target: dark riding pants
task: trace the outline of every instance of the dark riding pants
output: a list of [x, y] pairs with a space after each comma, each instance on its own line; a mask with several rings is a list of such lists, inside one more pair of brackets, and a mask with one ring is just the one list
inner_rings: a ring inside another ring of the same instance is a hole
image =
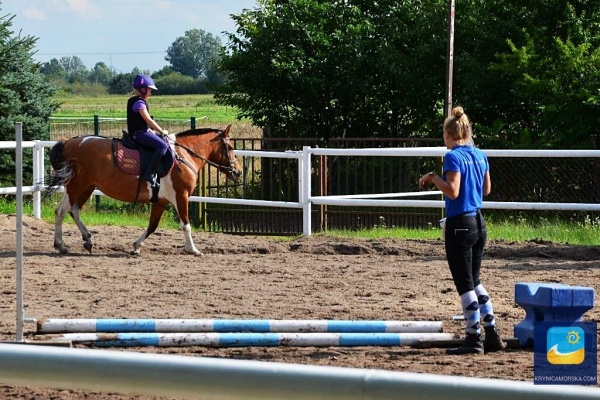
[[167, 143], [160, 137], [150, 130], [146, 131], [138, 131], [133, 133], [133, 139], [138, 143], [145, 146], [155, 149], [155, 153], [160, 153], [161, 155], [165, 155], [168, 149]]
[[487, 239], [487, 231], [484, 219], [481, 213], [477, 212], [476, 215], [464, 215], [447, 218], [445, 232], [445, 246], [447, 259], [454, 282], [459, 295], [474, 290], [474, 287], [480, 284], [480, 271], [485, 247]]

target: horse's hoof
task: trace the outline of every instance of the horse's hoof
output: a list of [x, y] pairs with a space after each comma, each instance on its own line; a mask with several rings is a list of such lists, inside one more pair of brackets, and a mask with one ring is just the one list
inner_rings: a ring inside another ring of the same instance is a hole
[[130, 255], [137, 256], [141, 255], [140, 254], [140, 249], [135, 249], [137, 250], [132, 250], [130, 253]]
[[202, 256], [203, 254], [202, 252], [196, 249], [185, 249], [185, 251], [187, 254], [191, 254], [197, 256]]
[[93, 244], [89, 242], [85, 242], [87, 243], [84, 243], [84, 248], [90, 253], [92, 253], [93, 245]]
[[67, 254], [68, 252], [68, 250], [66, 246], [62, 245], [54, 245], [54, 248], [58, 250], [60, 254]]

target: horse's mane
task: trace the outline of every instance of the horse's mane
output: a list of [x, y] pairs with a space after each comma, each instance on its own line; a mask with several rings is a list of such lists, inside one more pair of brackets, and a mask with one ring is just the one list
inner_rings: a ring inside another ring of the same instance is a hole
[[192, 129], [182, 132], [176, 134], [176, 137], [194, 136], [199, 135], [215, 132], [219, 132], [221, 130], [214, 128], [199, 128], [197, 129]]

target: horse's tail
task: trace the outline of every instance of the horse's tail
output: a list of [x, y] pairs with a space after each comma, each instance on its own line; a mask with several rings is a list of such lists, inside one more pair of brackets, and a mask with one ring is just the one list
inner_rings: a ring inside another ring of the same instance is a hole
[[49, 157], [53, 170], [50, 175], [48, 184], [43, 194], [45, 198], [58, 190], [60, 186], [67, 184], [73, 175], [73, 168], [70, 160], [66, 159], [63, 154], [63, 151], [66, 139], [60, 139], [51, 149], [49, 153]]

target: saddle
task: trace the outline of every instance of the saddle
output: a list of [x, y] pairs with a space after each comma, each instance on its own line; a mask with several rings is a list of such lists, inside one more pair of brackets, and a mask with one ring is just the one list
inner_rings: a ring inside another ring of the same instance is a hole
[[[112, 154], [113, 162], [119, 169], [125, 173], [139, 176], [145, 168], [154, 153], [154, 148], [141, 145], [135, 142], [126, 131], [123, 131], [123, 135], [121, 139], [115, 137], [112, 141]], [[174, 151], [171, 146], [163, 157], [157, 169], [157, 177], [161, 178], [169, 174], [172, 169], [177, 162]]]

